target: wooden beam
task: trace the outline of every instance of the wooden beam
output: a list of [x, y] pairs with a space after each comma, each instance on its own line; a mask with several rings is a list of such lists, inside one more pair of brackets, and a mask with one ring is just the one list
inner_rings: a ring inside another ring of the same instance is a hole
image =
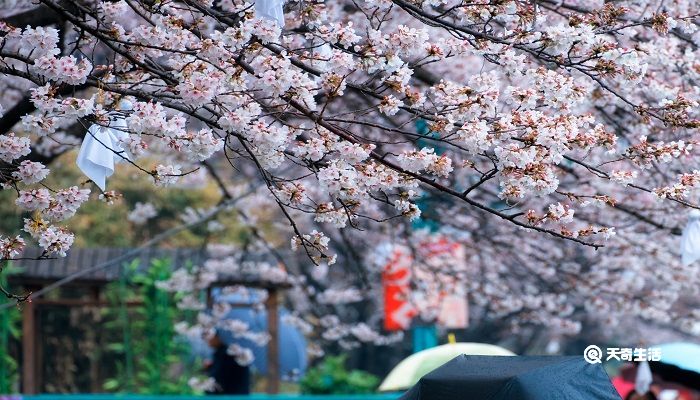
[[22, 306], [22, 392], [25, 394], [36, 394], [37, 392], [35, 377], [36, 373], [35, 334], [35, 305], [31, 300], [26, 302]]
[[[107, 301], [102, 300], [98, 301], [86, 299], [37, 299], [33, 301], [36, 307], [106, 307], [113, 306], [113, 304]], [[253, 306], [253, 303], [225, 303], [232, 308], [249, 308]], [[126, 307], [133, 307], [143, 305], [143, 301], [137, 300], [131, 300], [126, 302]], [[210, 309], [213, 302], [213, 300], [210, 305], [208, 301]]]
[[[62, 278], [62, 276], [50, 277], [44, 278], [10, 275], [8, 278], [8, 282], [13, 285], [26, 287], [35, 286], [33, 287], [42, 286], [54, 283], [58, 280]], [[62, 287], [75, 287], [88, 288], [97, 285], [105, 285], [118, 279], [110, 280], [103, 280], [90, 278], [82, 279], [78, 280], [74, 280]]]
[[291, 283], [285, 282], [273, 282], [256, 280], [236, 279], [223, 278], [218, 280], [211, 283], [210, 287], [244, 286], [250, 288], [255, 288], [271, 290], [275, 289], [288, 289], [292, 287]]
[[[53, 306], [78, 307], [103, 307], [114, 306], [110, 302], [102, 300], [86, 299], [37, 299], [33, 301], [37, 307], [44, 306], [48, 307]], [[126, 305], [130, 307], [142, 305], [143, 301], [133, 300], [126, 302]]]
[[268, 297], [266, 301], [267, 320], [268, 330], [270, 336], [270, 340], [267, 347], [267, 394], [275, 394], [279, 393], [280, 380], [279, 351], [279, 322], [278, 318], [279, 302], [277, 289], [272, 288], [268, 290]]

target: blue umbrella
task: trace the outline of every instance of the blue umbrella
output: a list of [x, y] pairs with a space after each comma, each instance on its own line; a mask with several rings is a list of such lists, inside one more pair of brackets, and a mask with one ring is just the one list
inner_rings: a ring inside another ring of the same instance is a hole
[[[304, 335], [294, 326], [285, 322], [283, 317], [290, 314], [288, 310], [282, 308], [278, 313], [279, 326], [278, 339], [280, 376], [287, 380], [293, 380], [303, 375], [308, 365], [306, 350], [306, 341]], [[235, 319], [247, 323], [251, 332], [267, 332], [267, 312], [263, 310], [256, 310], [252, 306], [258, 299], [254, 292], [245, 298], [237, 295], [228, 295], [224, 296], [214, 293], [215, 300], [219, 302], [226, 302], [238, 304], [251, 304], [251, 307], [236, 307], [226, 314], [226, 319]], [[227, 344], [234, 343], [252, 350], [255, 359], [251, 367], [257, 372], [263, 374], [267, 374], [267, 345], [260, 346], [247, 338], [237, 338], [230, 332], [225, 331], [220, 334], [222, 340]]]

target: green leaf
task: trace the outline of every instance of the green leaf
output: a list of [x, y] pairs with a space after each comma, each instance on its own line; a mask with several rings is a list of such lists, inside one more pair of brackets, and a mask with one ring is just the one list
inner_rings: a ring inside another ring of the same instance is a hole
[[109, 379], [104, 382], [103, 387], [104, 389], [109, 391], [113, 391], [119, 388], [120, 384], [118, 380], [116, 379]]
[[112, 351], [121, 353], [124, 352], [125, 348], [124, 344], [122, 343], [111, 343], [106, 346], [107, 349]]

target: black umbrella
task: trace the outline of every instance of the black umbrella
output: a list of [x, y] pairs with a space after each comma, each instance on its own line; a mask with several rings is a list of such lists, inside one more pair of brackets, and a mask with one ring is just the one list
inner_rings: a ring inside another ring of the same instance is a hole
[[676, 342], [664, 344], [657, 346], [660, 356], [660, 362], [649, 362], [650, 366], [653, 373], [667, 382], [677, 383], [695, 390], [700, 390], [700, 344], [688, 342]]
[[666, 382], [676, 383], [687, 387], [688, 388], [696, 390], [700, 390], [700, 373], [680, 368], [675, 365], [662, 362], [649, 362], [651, 371]]
[[471, 356], [461, 355], [421, 378], [419, 382], [403, 395], [399, 400], [617, 400], [621, 399], [601, 364], [590, 364], [580, 356], [516, 356], [510, 357], [488, 356]]

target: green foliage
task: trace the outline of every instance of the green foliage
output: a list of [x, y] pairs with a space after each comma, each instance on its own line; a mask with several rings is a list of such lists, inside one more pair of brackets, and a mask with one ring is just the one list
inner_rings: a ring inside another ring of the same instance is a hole
[[[120, 356], [115, 375], [104, 382], [103, 389], [114, 392], [150, 394], [191, 394], [192, 391], [187, 383], [189, 376], [183, 369], [186, 363], [183, 361], [189, 348], [176, 334], [174, 327], [178, 311], [175, 305], [176, 296], [159, 288], [157, 282], [169, 279], [171, 272], [171, 264], [169, 260], [154, 260], [145, 271], [138, 271], [138, 260], [124, 266], [120, 280], [109, 285], [106, 295], [111, 305], [106, 312], [108, 322], [105, 326], [112, 341], [107, 347], [108, 351]], [[128, 302], [138, 301], [137, 306], [127, 307]]]
[[135, 286], [129, 286], [139, 264], [139, 260], [135, 260], [130, 263], [122, 265], [120, 272], [120, 279], [106, 286], [105, 297], [111, 306], [104, 310], [106, 321], [103, 325], [107, 336], [113, 341], [106, 346], [107, 352], [117, 355], [119, 360], [116, 365], [115, 375], [103, 383], [104, 390], [134, 393], [134, 358], [132, 340], [134, 333], [134, 326], [133, 321], [129, 314], [128, 302], [136, 300], [138, 294]]
[[[21, 314], [16, 307], [11, 307], [6, 309], [0, 310], [0, 394], [8, 394], [14, 392], [18, 376], [17, 371], [18, 362], [12, 356], [9, 351], [10, 347], [10, 341], [14, 339], [19, 339], [21, 334], [20, 327]], [[0, 286], [7, 288], [7, 275], [17, 272], [8, 264], [2, 271], [0, 275]], [[3, 296], [0, 299], [0, 304], [4, 304], [11, 301]]]
[[366, 394], [374, 392], [379, 383], [379, 379], [375, 376], [364, 371], [358, 370], [348, 371], [345, 366], [346, 359], [346, 355], [328, 356], [317, 366], [308, 370], [300, 382], [301, 392], [307, 394]]

